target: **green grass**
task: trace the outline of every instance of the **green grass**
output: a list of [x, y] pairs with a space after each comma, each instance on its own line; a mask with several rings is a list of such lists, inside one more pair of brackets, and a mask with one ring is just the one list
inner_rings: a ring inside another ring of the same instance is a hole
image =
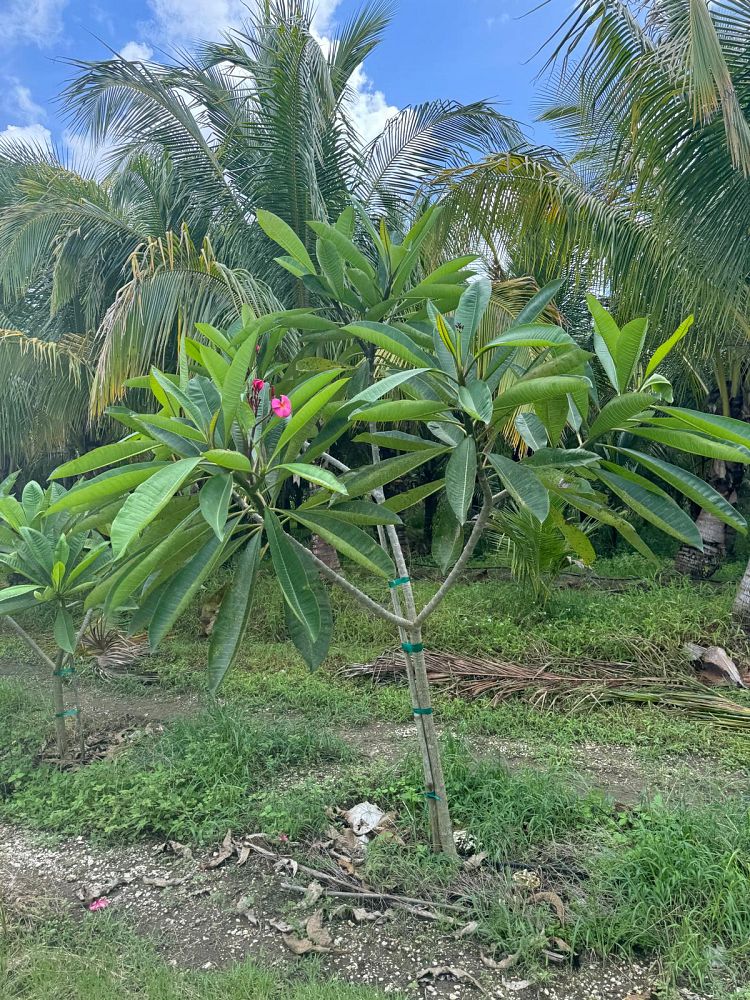
[[330, 732], [298, 724], [254, 719], [242, 712], [213, 710], [193, 718], [172, 723], [161, 737], [144, 736], [112, 760], [99, 761], [76, 771], [60, 771], [50, 765], [34, 766], [30, 757], [18, 762], [10, 778], [11, 792], [0, 805], [1, 817], [60, 834], [87, 834], [92, 837], [131, 841], [144, 835], [206, 844], [217, 840], [229, 827], [284, 832], [294, 838], [323, 828], [328, 794], [325, 781], [310, 775], [311, 768], [324, 770], [351, 757], [346, 745]]
[[360, 985], [353, 986], [317, 977], [314, 964], [308, 963], [291, 975], [265, 971], [252, 962], [244, 962], [229, 969], [218, 971], [182, 971], [169, 966], [150, 946], [107, 914], [97, 914], [75, 923], [52, 919], [32, 929], [13, 926], [0, 941], [0, 1000], [131, 1000], [136, 997], [140, 1000], [384, 1000], [384, 994]]

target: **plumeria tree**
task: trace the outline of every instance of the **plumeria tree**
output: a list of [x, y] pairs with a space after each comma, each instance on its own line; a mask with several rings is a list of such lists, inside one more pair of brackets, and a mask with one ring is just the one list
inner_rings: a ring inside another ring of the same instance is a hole
[[[51, 672], [57, 748], [60, 761], [64, 761], [69, 753], [66, 717], [76, 717], [80, 737], [82, 733], [79, 705], [66, 709], [64, 678], [75, 678], [75, 652], [88, 617], [81, 613], [85, 597], [108, 567], [110, 560], [110, 545], [96, 530], [96, 517], [71, 516], [64, 502], [66, 490], [57, 483], [45, 489], [33, 480], [26, 484], [19, 499], [9, 492], [18, 474], [14, 474], [0, 485], [0, 568], [20, 580], [0, 589], [0, 615]], [[12, 615], [34, 609], [42, 605], [52, 606], [54, 613], [53, 637], [56, 648], [54, 661]]]
[[[54, 477], [85, 475], [54, 507], [73, 512], [96, 511], [108, 520], [113, 569], [87, 596], [87, 605], [112, 613], [130, 610], [132, 630], [147, 629], [151, 646], [157, 646], [214, 570], [234, 556], [234, 574], [219, 608], [209, 647], [209, 684], [215, 692], [238, 653], [249, 617], [258, 570], [265, 558], [282, 591], [289, 635], [311, 669], [325, 660], [332, 628], [330, 601], [321, 576], [395, 628], [402, 646], [422, 758], [434, 849], [451, 854], [455, 849], [423, 650], [423, 628], [461, 575], [497, 506], [511, 505], [544, 522], [554, 505], [559, 530], [575, 540], [581, 515], [612, 525], [636, 548], [649, 552], [627, 515], [636, 514], [690, 544], [701, 544], [691, 520], [672, 494], [686, 495], [745, 526], [708, 485], [642, 449], [653, 440], [696, 453], [730, 448], [747, 461], [744, 424], [673, 407], [661, 364], [683, 330], [644, 360], [645, 319], [620, 328], [593, 299], [595, 352], [582, 350], [563, 328], [539, 320], [558, 286], [539, 291], [510, 327], [491, 337], [483, 326], [491, 295], [490, 282], [471, 273], [472, 258], [460, 258], [424, 275], [419, 250], [432, 214], [421, 217], [401, 244], [359, 212], [364, 237], [353, 243], [354, 213], [348, 209], [334, 225], [318, 223], [315, 260], [287, 224], [265, 213], [258, 220], [285, 252], [279, 262], [296, 276], [317, 306], [258, 316], [246, 307], [241, 320], [225, 332], [199, 323], [195, 336], [180, 339], [178, 373], [153, 370], [130, 385], [151, 393], [154, 412], [114, 406], [109, 413], [127, 427], [127, 436], [57, 469]], [[400, 514], [433, 492], [443, 501], [434, 547], [445, 578], [429, 600], [419, 607], [398, 533]], [[317, 534], [384, 588], [379, 600], [351, 572], [334, 570], [308, 551], [308, 533]], [[407, 491], [399, 487], [404, 476], [436, 457], [445, 464], [440, 479]], [[284, 360], [279, 348], [293, 330], [304, 346], [293, 360]], [[361, 449], [356, 460], [342, 461], [340, 443], [351, 438]], [[290, 487], [296, 479], [309, 485], [305, 494]]]

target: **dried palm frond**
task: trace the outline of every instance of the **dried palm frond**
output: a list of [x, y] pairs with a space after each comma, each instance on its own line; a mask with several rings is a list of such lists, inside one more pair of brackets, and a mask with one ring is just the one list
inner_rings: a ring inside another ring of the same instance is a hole
[[129, 637], [108, 625], [104, 618], [100, 618], [88, 626], [81, 637], [81, 645], [96, 663], [99, 672], [108, 679], [126, 676], [145, 681], [149, 681], [155, 678], [154, 674], [133, 674], [128, 668], [151, 652], [145, 635]]
[[[617, 701], [647, 704], [685, 712], [697, 719], [727, 728], [750, 729], [750, 708], [707, 689], [688, 673], [670, 682], [663, 677], [644, 676], [637, 664], [591, 660], [575, 660], [575, 673], [566, 674], [551, 672], [548, 661], [524, 666], [510, 661], [482, 660], [458, 656], [445, 652], [424, 652], [429, 682], [456, 697], [471, 700], [487, 697], [493, 706], [514, 695], [526, 697], [537, 707], [550, 706], [557, 698], [577, 696], [576, 708]], [[372, 663], [355, 665], [344, 671], [348, 678], [371, 677], [377, 680], [392, 680], [406, 675], [402, 652], [394, 650], [383, 654]]]

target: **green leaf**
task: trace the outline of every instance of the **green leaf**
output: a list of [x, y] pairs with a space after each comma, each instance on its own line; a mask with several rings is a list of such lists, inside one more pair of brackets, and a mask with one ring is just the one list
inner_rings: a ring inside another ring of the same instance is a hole
[[276, 515], [267, 507], [263, 515], [273, 567], [285, 601], [294, 617], [304, 629], [310, 645], [314, 646], [322, 627], [321, 609], [316, 594], [307, 577], [300, 554], [286, 536]]
[[298, 409], [294, 410], [291, 416], [287, 421], [277, 443], [274, 454], [278, 454], [288, 442], [307, 427], [318, 415], [323, 408], [341, 389], [350, 379], [342, 378], [327, 385]]
[[432, 359], [413, 340], [400, 330], [382, 323], [362, 320], [341, 328], [339, 334], [366, 341], [404, 361], [411, 366], [432, 368]]
[[490, 453], [489, 460], [505, 487], [516, 502], [527, 508], [532, 515], [541, 523], [545, 520], [549, 512], [549, 495], [546, 489], [527, 465], [518, 463], [504, 456]]
[[475, 334], [488, 305], [492, 291], [492, 286], [489, 280], [485, 278], [479, 278], [469, 283], [462, 294], [453, 318], [453, 324], [457, 334], [460, 338], [462, 346], [462, 357], [467, 357]]
[[221, 403], [223, 419], [223, 438], [225, 444], [229, 441], [232, 426], [242, 393], [246, 386], [250, 361], [255, 358], [256, 338], [251, 336], [238, 349], [229, 367], [221, 389]]
[[466, 385], [458, 386], [458, 396], [461, 408], [474, 419], [488, 426], [491, 421], [493, 410], [492, 394], [486, 382], [478, 379], [474, 379]]
[[734, 443], [750, 449], [750, 425], [744, 421], [715, 414], [704, 413], [683, 408], [657, 405], [657, 409], [677, 418], [686, 426], [709, 434], [721, 441]]
[[426, 368], [419, 368], [396, 372], [374, 382], [349, 400], [350, 404], [363, 404], [374, 402], [404, 382], [430, 371]]
[[233, 489], [233, 477], [227, 473], [210, 477], [201, 488], [199, 495], [199, 507], [205, 520], [219, 539], [223, 538]]
[[373, 573], [386, 579], [392, 579], [396, 574], [394, 564], [387, 552], [374, 541], [371, 536], [357, 526], [341, 521], [335, 517], [335, 508], [325, 513], [291, 510], [286, 513], [335, 547], [341, 554], [364, 567]]
[[625, 518], [597, 502], [581, 495], [565, 487], [550, 485], [550, 490], [571, 506], [597, 521], [615, 528], [632, 547], [652, 562], [658, 562], [657, 558], [652, 551], [640, 537], [632, 525]]
[[613, 492], [640, 516], [656, 526], [661, 530], [687, 544], [702, 550], [703, 544], [699, 531], [691, 519], [671, 498], [654, 493], [635, 482], [615, 473], [599, 470], [597, 475]]
[[420, 451], [431, 448], [435, 446], [427, 439], [398, 430], [390, 430], [362, 433], [353, 438], [354, 443], [362, 443], [373, 444], [379, 447], [397, 451], [409, 452]]
[[537, 450], [534, 454], [527, 457], [523, 460], [523, 464], [537, 468], [559, 468], [591, 465], [597, 463], [601, 457], [595, 453], [580, 448], [570, 449], [545, 447]]
[[220, 558], [225, 542], [213, 535], [172, 579], [165, 582], [156, 592], [158, 596], [148, 630], [150, 646], [152, 650], [156, 648], [197, 593], [205, 580], [213, 570]]
[[629, 434], [671, 447], [689, 454], [698, 456], [743, 464], [750, 464], [750, 449], [737, 445], [727, 444], [702, 434], [686, 430], [678, 430], [653, 426], [642, 427], [629, 429]]
[[365, 408], [360, 409], [349, 418], [353, 421], [381, 423], [407, 421], [424, 421], [435, 417], [446, 410], [446, 405], [438, 401], [419, 399], [402, 399], [376, 403]]
[[60, 649], [72, 654], [75, 653], [76, 639], [76, 632], [72, 616], [68, 610], [59, 606], [54, 624], [53, 632], [55, 641]]
[[0, 518], [13, 529], [17, 530], [23, 525], [27, 523], [26, 515], [20, 502], [13, 496], [0, 496]]
[[235, 573], [219, 608], [211, 635], [208, 660], [209, 691], [215, 693], [235, 659], [245, 634], [249, 618], [260, 559], [262, 534], [259, 529], [246, 544], [237, 562]]
[[145, 552], [138, 552], [123, 564], [122, 570], [115, 573], [109, 586], [105, 583], [97, 586], [86, 599], [86, 609], [95, 606], [105, 599], [107, 611], [114, 612], [125, 606], [141, 585], [154, 574], [165, 579], [180, 569], [210, 538], [208, 526], [200, 520], [193, 524], [194, 511]]
[[342, 258], [371, 278], [375, 278], [375, 272], [369, 261], [349, 239], [338, 229], [323, 222], [308, 221], [307, 225], [315, 232], [317, 236], [332, 243]]
[[655, 405], [655, 399], [651, 394], [639, 392], [633, 392], [614, 397], [601, 410], [589, 428], [586, 444], [614, 429], [628, 429], [628, 421], [650, 409]]
[[165, 467], [165, 462], [149, 462], [147, 463], [136, 463], [102, 473], [92, 479], [83, 481], [77, 485], [48, 508], [48, 516], [63, 510], [89, 510], [98, 505], [130, 491], [148, 479], [157, 471]]
[[581, 376], [558, 375], [560, 376], [542, 377], [519, 382], [499, 393], [494, 402], [494, 410], [495, 416], [501, 416], [520, 405], [533, 403], [565, 395], [590, 386], [589, 380]]
[[385, 500], [383, 506], [396, 513], [409, 508], [424, 500], [427, 497], [435, 493], [443, 488], [446, 481], [442, 478], [414, 488], [402, 493], [397, 494]]
[[745, 519], [738, 510], [704, 480], [681, 468], [649, 455], [626, 448], [614, 448], [619, 452], [633, 460], [658, 476], [703, 508], [709, 511], [721, 520], [742, 532], [746, 533], [747, 525]]
[[473, 437], [466, 437], [455, 449], [451, 454], [446, 466], [445, 477], [446, 496], [459, 524], [463, 525], [466, 521], [468, 512], [473, 498], [476, 483], [477, 463], [476, 446]]
[[522, 309], [514, 321], [511, 328], [532, 323], [541, 315], [560, 290], [563, 284], [562, 280], [556, 279], [543, 286]]
[[315, 268], [309, 254], [300, 238], [286, 222], [271, 212], [261, 209], [256, 209], [256, 216], [258, 223], [267, 236], [281, 247], [297, 261], [305, 267], [309, 273], [314, 274]]
[[673, 334], [657, 348], [650, 360], [645, 372], [645, 377], [648, 378], [668, 355], [671, 351], [688, 332], [694, 321], [694, 316], [690, 315], [681, 323]]
[[428, 450], [400, 455], [358, 469], [342, 476], [342, 482], [346, 487], [350, 496], [354, 497], [367, 493], [405, 475], [430, 460], [446, 453], [449, 449], [443, 446], [433, 447]]
[[201, 458], [190, 458], [171, 463], [153, 474], [150, 478], [138, 486], [126, 500], [112, 523], [110, 534], [114, 559], [118, 558], [124, 553], [131, 542], [159, 513], [182, 486], [199, 462]]
[[545, 447], [548, 442], [547, 432], [543, 423], [536, 414], [529, 412], [519, 412], [514, 419], [514, 424], [520, 436], [526, 445], [535, 452]]
[[293, 614], [288, 603], [284, 601], [285, 621], [289, 635], [298, 651], [310, 670], [315, 670], [327, 656], [333, 627], [333, 621], [328, 594], [311, 559], [306, 553], [300, 552], [301, 563], [305, 577], [305, 582], [317, 604], [320, 621], [320, 630], [315, 640], [311, 640], [309, 633]]
[[58, 466], [50, 475], [49, 479], [57, 479], [71, 477], [76, 477], [83, 474], [141, 454], [153, 448], [153, 442], [138, 434], [117, 443], [96, 448], [82, 456]]
[[439, 502], [433, 523], [431, 554], [444, 575], [459, 559], [463, 546], [463, 527], [456, 518], [447, 500], [444, 496]]
[[305, 463], [283, 463], [273, 468], [278, 469], [283, 469], [310, 482], [339, 494], [347, 494], [346, 487], [329, 471], [318, 466]]
[[[8, 614], [17, 608], [13, 607], [21, 602], [21, 606], [26, 606], [25, 602], [20, 600], [30, 595], [40, 587], [38, 583], [16, 585], [0, 589], [0, 615]], [[36, 600], [32, 598], [28, 606], [33, 606]]]
[[626, 391], [638, 363], [643, 347], [648, 327], [648, 318], [639, 318], [631, 321], [622, 328], [617, 345], [616, 362], [617, 377], [620, 392]]
[[483, 346], [479, 353], [498, 347], [552, 347], [564, 345], [575, 346], [575, 342], [571, 336], [559, 327], [543, 324], [534, 324], [525, 326], [515, 327], [493, 339]]
[[239, 452], [229, 449], [210, 449], [203, 453], [202, 460], [207, 461], [222, 468], [243, 472], [248, 472], [252, 471], [252, 466], [249, 458]]
[[620, 329], [610, 314], [597, 300], [594, 296], [587, 294], [586, 299], [587, 305], [594, 321], [595, 329], [605, 343], [609, 353], [613, 359], [617, 356], [618, 341], [620, 336]]
[[330, 514], [335, 514], [338, 518], [354, 524], [365, 525], [398, 525], [402, 523], [400, 518], [383, 504], [365, 500], [354, 500], [337, 503], [329, 509]]

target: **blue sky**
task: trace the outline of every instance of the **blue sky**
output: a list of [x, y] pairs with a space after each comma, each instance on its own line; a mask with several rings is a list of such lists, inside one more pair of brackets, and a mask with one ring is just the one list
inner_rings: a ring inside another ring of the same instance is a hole
[[[364, 133], [376, 131], [394, 109], [431, 98], [443, 97], [469, 101], [485, 97], [498, 100], [505, 111], [524, 122], [538, 142], [550, 139], [545, 127], [533, 126], [539, 90], [533, 79], [543, 60], [533, 55], [570, 8], [563, 0], [551, 0], [542, 10], [527, 14], [534, 0], [401, 0], [386, 39], [354, 79], [359, 95], [356, 108]], [[218, 37], [224, 29], [240, 21], [245, 7], [241, 0], [0, 0], [0, 137], [9, 131], [25, 137], [49, 138], [75, 151], [76, 141], [66, 130], [65, 109], [54, 99], [74, 71], [65, 60], [107, 58], [109, 48], [132, 58], [160, 58], [199, 37]], [[322, 37], [358, 6], [357, 0], [320, 0], [315, 25]]]

